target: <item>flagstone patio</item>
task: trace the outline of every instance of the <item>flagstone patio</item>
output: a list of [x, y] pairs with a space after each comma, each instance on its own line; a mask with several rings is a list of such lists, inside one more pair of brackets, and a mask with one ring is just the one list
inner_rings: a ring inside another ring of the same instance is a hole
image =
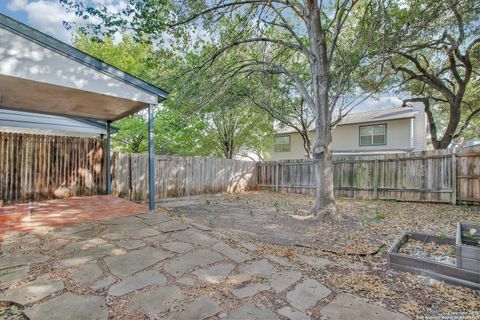
[[[316, 279], [309, 278], [296, 263], [280, 257], [264, 256], [254, 243], [240, 243], [205, 226], [175, 217], [164, 210], [140, 214], [134, 210], [133, 215], [126, 216], [122, 212], [115, 217], [104, 216], [101, 221], [85, 221], [67, 226], [42, 226], [27, 233], [10, 232], [5, 237], [1, 247], [0, 264], [0, 300], [19, 304], [25, 315], [32, 320], [41, 319], [143, 319], [147, 317], [157, 319], [294, 319], [317, 319], [324, 313], [331, 319], [408, 319], [404, 315], [390, 311], [353, 296], [342, 294], [329, 288]], [[356, 310], [361, 310], [361, 318], [355, 316]], [[323, 272], [320, 265], [318, 272]]]

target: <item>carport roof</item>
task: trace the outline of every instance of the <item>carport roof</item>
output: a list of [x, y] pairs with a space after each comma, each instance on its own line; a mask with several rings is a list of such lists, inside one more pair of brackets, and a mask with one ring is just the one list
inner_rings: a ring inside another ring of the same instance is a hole
[[[0, 30], [4, 30], [1, 35], [4, 39], [0, 44], [0, 61], [3, 66], [0, 70], [0, 106], [6, 108], [27, 111], [113, 121], [138, 111], [148, 105], [166, 99], [169, 94], [165, 91], [54, 38], [9, 17], [0, 13]], [[42, 63], [52, 70], [49, 75], [39, 75], [34, 66], [27, 63]], [[29, 90], [35, 94], [29, 100], [23, 97], [20, 91], [15, 93], [12, 89], [23, 86], [23, 94], [28, 94]], [[56, 96], [55, 100], [49, 105], [48, 96]], [[89, 84], [85, 85], [77, 85], [83, 80]], [[10, 45], [10, 37], [16, 42]], [[40, 52], [41, 60], [35, 60]], [[104, 85], [100, 91], [98, 84]], [[35, 101], [39, 102], [37, 106], [33, 105]]]

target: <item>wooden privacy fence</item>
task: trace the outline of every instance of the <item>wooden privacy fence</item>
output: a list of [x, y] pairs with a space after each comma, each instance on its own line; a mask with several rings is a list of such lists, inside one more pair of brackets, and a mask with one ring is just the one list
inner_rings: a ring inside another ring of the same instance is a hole
[[[196, 157], [155, 156], [155, 181], [156, 199], [187, 196], [210, 193], [231, 192], [239, 192], [252, 189], [256, 186], [255, 181], [256, 164], [253, 162], [224, 159]], [[143, 201], [148, 199], [148, 154], [135, 154], [119, 153], [112, 156], [112, 192], [121, 197], [136, 201]]]
[[[100, 139], [54, 136], [32, 135], [0, 132], [0, 199], [8, 203], [35, 201], [60, 197], [105, 194], [105, 154], [104, 141]], [[256, 164], [252, 162], [223, 159], [192, 157], [174, 157], [156, 156], [155, 177], [156, 199], [220, 192], [237, 192], [255, 188]], [[111, 153], [112, 193], [126, 199], [137, 201], [148, 201], [148, 154]]]
[[9, 133], [0, 133], [0, 200], [7, 202], [18, 202], [33, 201], [62, 196], [103, 194], [105, 190], [104, 157], [104, 145], [102, 140], [98, 139], [36, 135]]
[[[335, 196], [365, 199], [391, 199], [405, 201], [444, 202], [459, 203], [457, 202], [480, 203], [480, 148], [459, 149], [454, 153], [448, 150], [440, 150], [392, 155], [364, 156], [333, 156]], [[259, 187], [283, 192], [302, 193], [314, 193], [315, 188], [314, 179], [314, 166], [312, 160], [288, 160], [290, 161], [263, 162], [258, 164], [257, 175], [257, 182]]]

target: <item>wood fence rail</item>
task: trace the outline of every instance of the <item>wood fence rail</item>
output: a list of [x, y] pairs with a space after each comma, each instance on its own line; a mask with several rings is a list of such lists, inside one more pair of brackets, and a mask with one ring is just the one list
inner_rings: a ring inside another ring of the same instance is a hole
[[[467, 203], [480, 204], [480, 148], [468, 148], [458, 150], [454, 153], [449, 150], [439, 150], [391, 155], [363, 156], [333, 156], [335, 196], [340, 197], [367, 199], [390, 199], [404, 201]], [[258, 163], [257, 174], [258, 187], [282, 192], [305, 193], [314, 193], [315, 188], [314, 179], [314, 166], [312, 160], [288, 160], [284, 161], [270, 161]]]
[[[77, 138], [58, 136], [31, 135], [0, 132], [0, 199], [7, 203], [35, 201], [59, 197], [105, 194], [105, 145], [103, 139], [89, 138]], [[156, 199], [221, 192], [236, 192], [255, 188], [256, 168], [255, 162], [197, 157], [178, 157], [156, 156], [155, 177]], [[111, 153], [112, 193], [126, 199], [137, 201], [148, 201], [148, 154]]]

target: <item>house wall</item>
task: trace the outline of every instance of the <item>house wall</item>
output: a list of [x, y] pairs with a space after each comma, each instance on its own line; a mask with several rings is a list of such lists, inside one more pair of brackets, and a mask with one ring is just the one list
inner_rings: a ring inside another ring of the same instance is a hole
[[[411, 151], [415, 147], [411, 137], [415, 137], [415, 120], [412, 124], [412, 119], [400, 119], [368, 124], [387, 124], [387, 141], [386, 145], [374, 146], [360, 146], [359, 131], [359, 127], [367, 124], [356, 124], [338, 126], [332, 130], [333, 151], [352, 151], [356, 152], [382, 150], [397, 150], [399, 149]], [[299, 133], [288, 133], [291, 138], [291, 147], [290, 152], [274, 152], [274, 148], [272, 145], [269, 151], [269, 160], [278, 160], [301, 159], [305, 157], [305, 151], [303, 147], [303, 141]], [[315, 133], [311, 132], [310, 136], [313, 144], [315, 140]], [[426, 149], [415, 149], [415, 151], [421, 151]]]

